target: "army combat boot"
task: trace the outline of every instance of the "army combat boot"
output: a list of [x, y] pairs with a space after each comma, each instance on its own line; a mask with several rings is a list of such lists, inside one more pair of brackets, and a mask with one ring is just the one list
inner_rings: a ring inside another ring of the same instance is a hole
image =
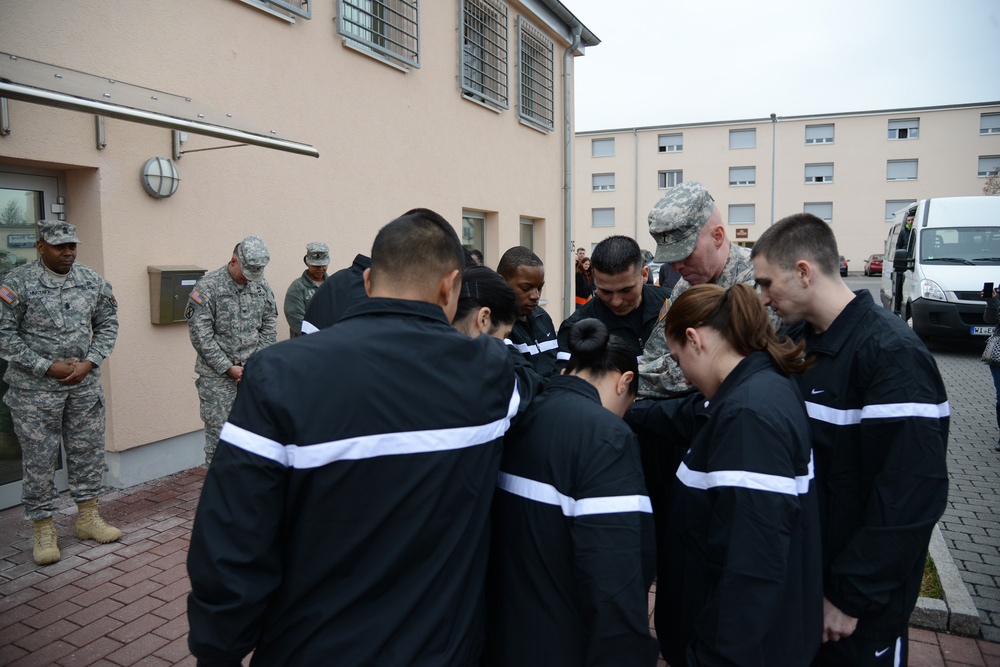
[[60, 560], [61, 556], [57, 543], [57, 532], [51, 516], [44, 519], [33, 521], [34, 527], [34, 537], [33, 558], [36, 564], [43, 565], [54, 563]]
[[102, 544], [117, 541], [123, 534], [118, 528], [108, 525], [100, 516], [97, 509], [98, 499], [95, 498], [78, 504], [78, 517], [76, 523], [76, 535], [80, 540], [93, 539]]

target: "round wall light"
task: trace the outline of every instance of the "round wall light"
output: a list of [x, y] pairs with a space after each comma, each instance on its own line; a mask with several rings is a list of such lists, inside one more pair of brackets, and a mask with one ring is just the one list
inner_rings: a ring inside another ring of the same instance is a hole
[[154, 157], [146, 161], [141, 172], [141, 182], [146, 192], [154, 198], [168, 198], [177, 191], [180, 179], [177, 169], [171, 160], [163, 157]]

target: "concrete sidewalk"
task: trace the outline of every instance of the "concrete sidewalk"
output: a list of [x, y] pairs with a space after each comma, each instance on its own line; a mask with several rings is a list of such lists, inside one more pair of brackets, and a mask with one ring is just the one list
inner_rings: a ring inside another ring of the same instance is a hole
[[[75, 507], [65, 495], [60, 500], [62, 508], [56, 517], [63, 560], [50, 566], [38, 567], [32, 562], [32, 530], [20, 507], [0, 512], [0, 545], [0, 579], [0, 664], [15, 667], [166, 667], [172, 665], [195, 666], [187, 647], [186, 596], [190, 589], [185, 567], [190, 531], [205, 471], [199, 468], [126, 490], [109, 493], [101, 499], [101, 514], [125, 532], [121, 542], [104, 545], [80, 541], [74, 536]], [[911, 628], [910, 663], [913, 667], [1000, 667], [1000, 644]], [[656, 591], [650, 592], [650, 610]]]

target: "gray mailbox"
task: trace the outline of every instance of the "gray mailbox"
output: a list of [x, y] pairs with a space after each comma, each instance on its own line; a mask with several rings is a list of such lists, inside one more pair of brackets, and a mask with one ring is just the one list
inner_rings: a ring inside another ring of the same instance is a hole
[[187, 265], [185, 266], [148, 266], [150, 290], [150, 314], [152, 324], [161, 324], [185, 321], [184, 310], [191, 291], [197, 280], [206, 273], [206, 269], [200, 267]]

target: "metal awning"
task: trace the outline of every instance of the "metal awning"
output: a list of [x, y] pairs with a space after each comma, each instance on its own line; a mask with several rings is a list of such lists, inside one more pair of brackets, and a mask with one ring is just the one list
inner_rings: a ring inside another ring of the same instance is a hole
[[280, 138], [275, 130], [255, 128], [234, 119], [231, 114], [204, 107], [191, 99], [0, 52], [0, 97], [114, 118], [310, 156], [319, 157], [319, 152], [313, 146]]

